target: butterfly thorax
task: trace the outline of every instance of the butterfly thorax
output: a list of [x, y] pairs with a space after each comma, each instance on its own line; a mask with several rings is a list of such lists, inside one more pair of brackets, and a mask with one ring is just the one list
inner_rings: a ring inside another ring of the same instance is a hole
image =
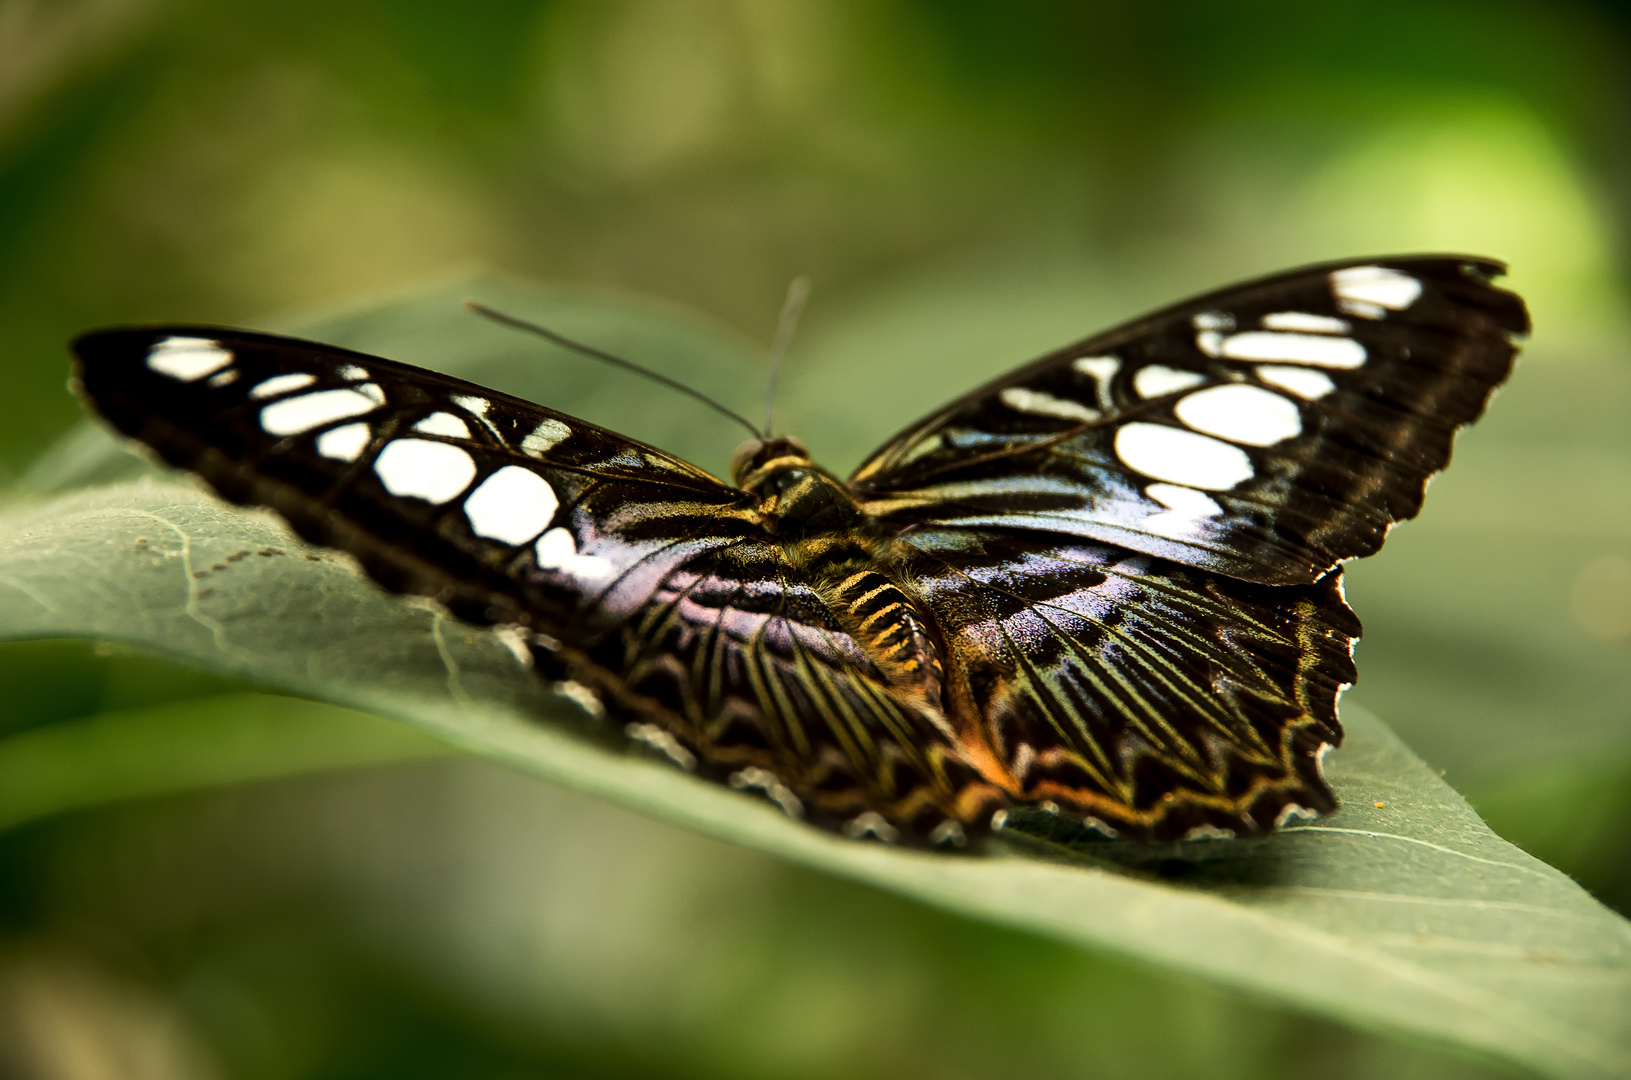
[[931, 621], [902, 583], [894, 538], [861, 508], [844, 482], [811, 461], [802, 443], [785, 437], [746, 444], [737, 453], [734, 471], [738, 486], [758, 496], [766, 528], [780, 543], [787, 563], [808, 579], [845, 628], [898, 693], [916, 707], [939, 714], [941, 667], [929, 628]]
[[845, 483], [812, 461], [802, 443], [788, 436], [768, 440], [752, 440], [738, 449], [733, 462], [733, 474], [738, 486], [761, 499], [758, 507], [767, 529], [785, 541], [828, 534], [852, 535], [876, 531], [875, 519], [860, 508]]

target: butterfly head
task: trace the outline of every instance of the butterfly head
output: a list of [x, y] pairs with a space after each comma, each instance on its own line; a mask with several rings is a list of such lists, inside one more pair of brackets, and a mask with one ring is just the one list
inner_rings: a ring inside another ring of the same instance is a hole
[[758, 491], [772, 474], [784, 469], [810, 466], [811, 461], [808, 450], [802, 442], [790, 436], [779, 436], [768, 439], [749, 439], [737, 447], [730, 462], [733, 482], [739, 487], [749, 491]]

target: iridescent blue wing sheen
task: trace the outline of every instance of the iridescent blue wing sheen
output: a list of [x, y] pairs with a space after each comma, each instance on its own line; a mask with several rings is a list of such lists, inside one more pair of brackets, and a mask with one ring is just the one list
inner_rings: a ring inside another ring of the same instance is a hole
[[630, 736], [706, 776], [765, 794], [787, 811], [853, 833], [959, 839], [964, 820], [986, 819], [1003, 798], [962, 761], [932, 698], [932, 656], [921, 648], [916, 690], [902, 690], [902, 664], [883, 671], [850, 610], [869, 554], [836, 541], [796, 559], [767, 531], [755, 498], [667, 454], [561, 413], [433, 372], [312, 342], [210, 327], [174, 326], [97, 332], [76, 341], [78, 388], [96, 412], [173, 465], [194, 472], [228, 500], [275, 509], [306, 539], [351, 553], [377, 581], [396, 591], [434, 598], [466, 622], [518, 629], [539, 671], [572, 700], [619, 723]]
[[1309, 586], [1264, 586], [1208, 573], [1116, 546], [1040, 532], [926, 527], [906, 534], [915, 588], [945, 634], [946, 704], [965, 754], [1019, 806], [1037, 806], [1084, 821], [1106, 835], [1146, 839], [1253, 834], [1273, 829], [1292, 816], [1330, 813], [1337, 802], [1319, 770], [1323, 754], [1341, 741], [1336, 698], [1355, 676], [1351, 653], [1360, 625], [1341, 598], [1336, 572]]
[[954, 402], [891, 440], [856, 471], [849, 482], [865, 510], [897, 526], [949, 525], [1039, 530], [1093, 539], [1210, 571], [1265, 584], [1306, 584], [1319, 580], [1342, 560], [1377, 551], [1391, 525], [1418, 513], [1428, 478], [1447, 463], [1455, 430], [1477, 418], [1514, 361], [1514, 337], [1528, 331], [1522, 300], [1488, 283], [1503, 265], [1469, 257], [1408, 257], [1326, 264], [1297, 270], [1203, 296], [1065, 347]]

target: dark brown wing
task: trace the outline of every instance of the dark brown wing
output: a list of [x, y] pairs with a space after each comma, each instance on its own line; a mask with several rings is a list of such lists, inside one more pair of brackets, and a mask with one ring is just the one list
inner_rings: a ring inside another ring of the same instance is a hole
[[900, 692], [852, 635], [843, 593], [808, 565], [795, 565], [767, 532], [753, 497], [650, 447], [545, 408], [436, 373], [310, 342], [214, 328], [168, 327], [91, 333], [75, 343], [80, 391], [116, 428], [201, 477], [231, 501], [274, 508], [306, 539], [350, 552], [389, 589], [436, 598], [468, 622], [522, 626], [538, 667], [565, 694], [592, 711], [607, 711], [632, 736], [706, 776], [766, 795], [790, 812], [850, 832], [957, 840], [964, 821], [985, 820], [1002, 800], [960, 757], [931, 701]]
[[1488, 283], [1503, 265], [1468, 257], [1407, 257], [1318, 265], [1221, 290], [1073, 344], [969, 394], [892, 439], [857, 470], [850, 483], [868, 511], [902, 527], [926, 524], [1040, 530], [1112, 543], [1212, 572], [1269, 585], [1316, 582], [1341, 560], [1376, 552], [1392, 524], [1419, 512], [1427, 479], [1447, 463], [1455, 430], [1477, 418], [1513, 363], [1513, 338], [1528, 331], [1522, 300]]
[[1292, 815], [1330, 813], [1337, 803], [1319, 770], [1322, 754], [1342, 741], [1336, 698], [1355, 676], [1350, 653], [1360, 625], [1341, 598], [1336, 572], [1311, 585], [1271, 587], [1213, 575], [1118, 547], [1039, 533], [930, 528], [909, 533], [916, 586], [946, 635], [946, 705], [968, 758], [1019, 804], [1041, 805], [1087, 821], [1108, 835], [1160, 839], [1256, 833], [1272, 829]]

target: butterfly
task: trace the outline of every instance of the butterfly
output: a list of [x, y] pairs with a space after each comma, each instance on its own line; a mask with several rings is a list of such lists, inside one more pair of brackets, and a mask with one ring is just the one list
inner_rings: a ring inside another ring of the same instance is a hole
[[818, 466], [799, 440], [766, 432], [737, 451], [730, 484], [657, 449], [570, 416], [448, 376], [327, 345], [231, 329], [183, 325], [97, 330], [74, 341], [78, 392], [113, 427], [237, 503], [271, 507], [307, 541], [347, 551], [386, 589], [431, 598], [468, 623], [505, 628], [555, 691], [688, 771], [768, 799], [790, 815], [851, 837], [959, 846], [1003, 825], [1017, 808], [1063, 815], [1108, 838], [1163, 840], [1252, 835], [1337, 809], [1320, 761], [1342, 738], [1336, 700], [1356, 676], [1351, 654], [1361, 626], [1341, 595], [1341, 563], [1377, 551], [1392, 525], [1419, 513], [1428, 478], [1447, 464], [1455, 431], [1478, 417], [1511, 368], [1529, 317], [1520, 298], [1491, 284], [1504, 265], [1475, 257], [1401, 257], [1308, 266], [1194, 298], [1057, 350], [950, 403], [886, 442], [845, 481]]

